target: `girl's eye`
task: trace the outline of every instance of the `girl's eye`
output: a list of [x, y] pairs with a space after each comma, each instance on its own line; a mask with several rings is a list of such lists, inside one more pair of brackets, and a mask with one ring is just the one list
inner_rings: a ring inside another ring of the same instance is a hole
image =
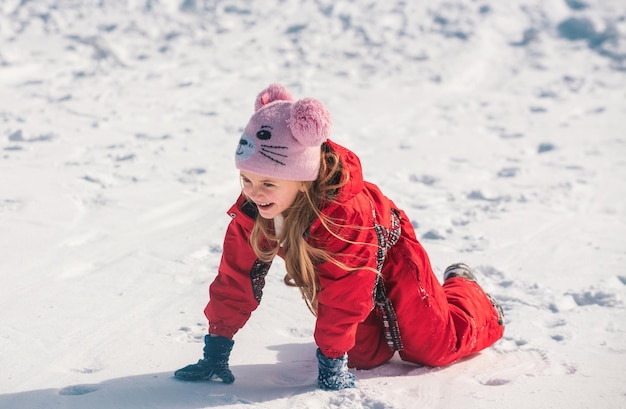
[[275, 186], [274, 184], [268, 183], [264, 183], [264, 186], [270, 188]]

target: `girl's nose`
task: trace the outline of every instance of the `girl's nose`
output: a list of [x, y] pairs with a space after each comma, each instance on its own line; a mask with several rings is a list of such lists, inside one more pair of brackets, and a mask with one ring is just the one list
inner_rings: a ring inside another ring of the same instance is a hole
[[246, 196], [254, 200], [257, 195], [258, 195], [259, 191], [260, 190], [256, 187], [252, 186], [246, 188], [245, 191]]

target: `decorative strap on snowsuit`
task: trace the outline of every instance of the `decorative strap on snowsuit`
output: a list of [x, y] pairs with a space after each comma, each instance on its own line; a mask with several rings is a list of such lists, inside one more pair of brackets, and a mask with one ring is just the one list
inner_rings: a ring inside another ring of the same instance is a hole
[[[261, 301], [265, 284], [265, 278], [271, 266], [271, 262], [264, 262], [257, 258], [254, 263], [250, 272], [250, 276], [253, 295], [256, 301], [260, 303]], [[251, 219], [255, 220], [258, 214], [258, 208], [254, 203], [246, 199], [241, 206], [241, 211]], [[231, 217], [236, 217], [236, 213], [232, 213]]]
[[[379, 274], [376, 283], [374, 298], [375, 304], [378, 309], [383, 321], [384, 331], [385, 338], [388, 346], [391, 351], [399, 351], [403, 349], [396, 313], [391, 301], [387, 295], [382, 275]], [[373, 209], [374, 225], [378, 240], [377, 268], [381, 274], [384, 263], [386, 253], [398, 240], [401, 234], [400, 217], [398, 210], [391, 209], [391, 224], [390, 229], [380, 225], [376, 222], [376, 214]]]
[[265, 278], [268, 273], [271, 263], [264, 262], [258, 259], [257, 259], [254, 264], [250, 273], [250, 275], [254, 297], [257, 302], [260, 303], [262, 298], [264, 286], [265, 286]]

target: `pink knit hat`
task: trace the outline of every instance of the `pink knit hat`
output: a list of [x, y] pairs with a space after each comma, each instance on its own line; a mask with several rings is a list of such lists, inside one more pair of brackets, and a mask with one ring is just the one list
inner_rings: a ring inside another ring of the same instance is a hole
[[238, 169], [273, 178], [302, 181], [312, 181], [317, 179], [320, 165], [320, 147], [330, 134], [331, 124], [330, 114], [320, 101], [310, 98], [294, 101], [290, 91], [278, 84], [272, 84], [257, 96], [255, 103], [255, 112], [241, 136], [236, 153], [236, 165]]

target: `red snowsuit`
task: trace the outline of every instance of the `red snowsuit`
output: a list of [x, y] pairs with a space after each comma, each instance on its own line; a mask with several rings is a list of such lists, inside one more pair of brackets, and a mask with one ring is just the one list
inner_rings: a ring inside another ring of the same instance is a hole
[[[334, 201], [321, 207], [323, 214], [339, 223], [336, 233], [345, 240], [337, 239], [316, 220], [310, 227], [307, 239], [311, 244], [338, 255], [338, 261], [357, 270], [348, 272], [329, 262], [317, 265], [320, 286], [318, 312], [314, 337], [323, 354], [333, 359], [347, 354], [349, 366], [363, 369], [375, 367], [390, 359], [397, 349], [404, 360], [431, 366], [445, 365], [486, 348], [502, 337], [504, 327], [498, 324], [498, 313], [477, 283], [459, 277], [448, 279], [442, 287], [434, 275], [426, 252], [417, 240], [409, 218], [374, 185], [363, 180], [360, 162], [357, 156], [346, 148], [329, 141], [329, 146], [338, 153], [345, 169], [350, 171], [349, 183], [342, 187]], [[226, 232], [223, 254], [218, 274], [210, 288], [210, 300], [205, 309], [210, 333], [230, 338], [244, 325], [261, 300], [264, 279], [270, 265], [257, 259], [248, 241], [256, 213], [255, 207], [241, 196], [229, 211], [232, 220]], [[380, 279], [372, 269], [381, 271]]]

